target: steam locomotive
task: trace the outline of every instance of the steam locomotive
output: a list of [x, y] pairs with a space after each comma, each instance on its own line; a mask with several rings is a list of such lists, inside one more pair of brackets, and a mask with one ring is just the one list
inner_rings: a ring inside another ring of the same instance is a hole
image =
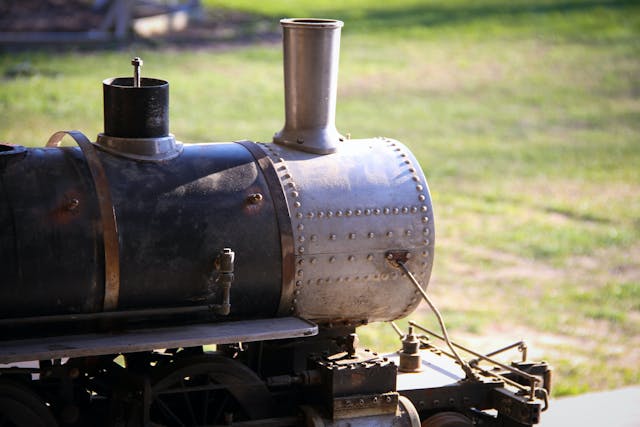
[[[93, 143], [79, 131], [56, 132], [42, 149], [0, 144], [0, 258], [2, 265], [0, 292], [0, 425], [31, 426], [345, 426], [449, 427], [479, 424], [490, 426], [528, 426], [538, 423], [551, 384], [548, 364], [528, 362], [523, 342], [484, 356], [449, 340], [443, 322], [441, 335], [414, 323], [405, 333], [397, 329], [400, 351], [385, 356], [358, 346], [357, 326], [407, 317], [423, 299], [437, 312], [425, 291], [432, 267], [434, 244], [433, 212], [427, 182], [418, 162], [404, 144], [388, 138], [352, 140], [341, 135], [334, 125], [341, 21], [318, 19], [284, 19], [285, 125], [269, 144], [246, 141], [185, 145], [168, 132], [168, 82], [141, 76], [142, 59], [133, 58], [134, 76], [104, 80], [104, 130]], [[513, 348], [523, 351], [522, 360], [506, 365], [492, 359], [493, 354]], [[67, 134], [78, 146], [59, 146]], [[461, 359], [459, 350], [474, 356], [474, 361]]]

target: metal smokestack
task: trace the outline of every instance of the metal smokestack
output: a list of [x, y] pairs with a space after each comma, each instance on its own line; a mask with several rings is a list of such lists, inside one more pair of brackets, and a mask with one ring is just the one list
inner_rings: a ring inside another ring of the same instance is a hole
[[283, 30], [285, 105], [285, 124], [283, 129], [274, 136], [273, 142], [300, 150], [320, 154], [327, 154], [335, 152], [340, 141], [344, 139], [335, 128], [335, 121], [340, 35], [343, 22], [329, 19], [284, 19], [280, 21]]

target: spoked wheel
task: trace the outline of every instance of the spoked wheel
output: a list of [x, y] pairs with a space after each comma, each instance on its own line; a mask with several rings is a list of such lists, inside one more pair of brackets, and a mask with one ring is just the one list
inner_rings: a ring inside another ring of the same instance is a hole
[[271, 397], [266, 386], [255, 373], [242, 364], [229, 358], [215, 355], [204, 355], [181, 360], [167, 367], [166, 372], [162, 373], [151, 387], [149, 415], [150, 424], [157, 426], [194, 426], [231, 424], [233, 422], [266, 418], [270, 415]]
[[0, 427], [54, 427], [58, 425], [50, 410], [41, 398], [34, 392], [27, 387], [17, 382], [11, 381], [7, 379], [0, 379]]
[[448, 411], [446, 412], [441, 412], [431, 416], [422, 422], [422, 427], [472, 427], [473, 423], [470, 419], [462, 414], [457, 412]]

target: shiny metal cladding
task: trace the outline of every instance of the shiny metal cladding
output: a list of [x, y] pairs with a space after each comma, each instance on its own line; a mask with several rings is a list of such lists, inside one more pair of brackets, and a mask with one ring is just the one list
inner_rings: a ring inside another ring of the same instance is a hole
[[319, 154], [335, 153], [340, 141], [344, 139], [336, 129], [335, 118], [338, 72], [340, 36], [342, 21], [323, 19], [284, 19], [280, 21], [283, 28], [285, 105], [285, 124], [283, 129], [274, 136], [273, 141], [303, 151]]

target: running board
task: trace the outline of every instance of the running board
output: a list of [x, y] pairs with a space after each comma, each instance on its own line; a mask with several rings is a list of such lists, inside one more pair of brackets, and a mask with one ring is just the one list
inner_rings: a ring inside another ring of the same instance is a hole
[[228, 344], [240, 342], [251, 342], [311, 336], [318, 333], [317, 325], [296, 317], [276, 318], [208, 324], [198, 324], [174, 327], [141, 329], [122, 332], [88, 334], [4, 341], [0, 341], [0, 364], [7, 364], [12, 362], [81, 357], [147, 351], [156, 349], [189, 347], [216, 344]]

